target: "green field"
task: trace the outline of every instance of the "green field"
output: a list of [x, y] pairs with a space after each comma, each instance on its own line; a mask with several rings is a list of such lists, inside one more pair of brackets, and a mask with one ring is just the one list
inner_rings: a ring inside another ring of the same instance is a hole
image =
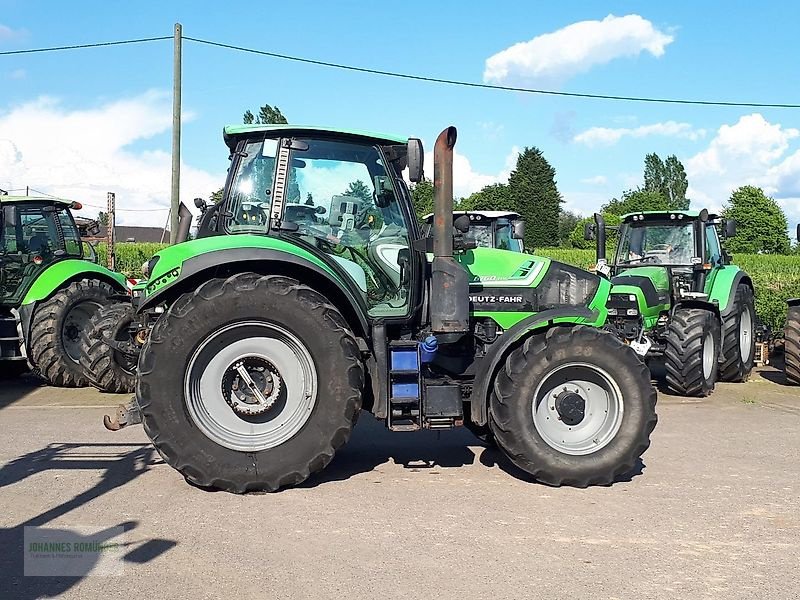
[[[793, 297], [800, 297], [800, 255], [787, 256], [738, 254], [733, 261], [746, 271], [753, 279], [756, 291], [756, 308], [759, 318], [777, 334], [782, 330], [786, 313], [786, 299]], [[166, 244], [152, 243], [120, 243], [116, 245], [117, 269], [130, 277], [141, 278], [141, 265]], [[535, 253], [583, 268], [590, 268], [594, 263], [594, 250], [555, 248], [539, 248]], [[99, 244], [98, 251], [101, 263], [105, 264], [106, 257], [105, 244]]]
[[[733, 261], [750, 275], [754, 283], [756, 298], [756, 311], [762, 322], [771, 328], [774, 334], [778, 334], [783, 328], [786, 315], [786, 299], [800, 296], [800, 255], [774, 255], [736, 254]], [[584, 268], [594, 266], [595, 250], [555, 248], [538, 248], [535, 253], [563, 262]]]

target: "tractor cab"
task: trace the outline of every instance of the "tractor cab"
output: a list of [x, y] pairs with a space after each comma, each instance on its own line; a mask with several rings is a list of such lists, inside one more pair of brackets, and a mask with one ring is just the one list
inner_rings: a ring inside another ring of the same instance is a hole
[[[476, 247], [483, 248], [492, 248], [508, 250], [515, 252], [524, 252], [523, 238], [524, 234], [524, 222], [518, 213], [509, 211], [454, 211], [453, 218], [468, 217], [469, 228], [464, 234], [465, 239], [475, 243]], [[433, 222], [433, 213], [424, 216], [424, 232], [430, 232]]]
[[53, 198], [20, 196], [0, 196], [0, 304], [13, 307], [19, 304], [40, 273], [56, 262], [70, 258], [83, 258], [81, 235], [69, 209], [81, 209], [80, 203]]

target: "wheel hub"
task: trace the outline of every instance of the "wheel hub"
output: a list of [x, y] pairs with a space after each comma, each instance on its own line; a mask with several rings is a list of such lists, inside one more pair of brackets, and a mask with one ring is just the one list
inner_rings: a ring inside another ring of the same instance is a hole
[[236, 361], [227, 368], [222, 378], [222, 392], [227, 403], [237, 414], [245, 416], [255, 416], [267, 412], [276, 402], [280, 393], [281, 385], [281, 378], [275, 366], [266, 359], [259, 357], [248, 357]]
[[586, 402], [584, 398], [579, 394], [578, 390], [572, 391], [565, 389], [557, 395], [555, 399], [555, 408], [561, 421], [569, 426], [573, 426], [582, 422], [585, 416]]

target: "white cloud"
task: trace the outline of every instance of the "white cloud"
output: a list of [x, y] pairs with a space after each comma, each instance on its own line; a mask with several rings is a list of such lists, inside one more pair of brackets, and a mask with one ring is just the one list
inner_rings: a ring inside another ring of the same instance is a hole
[[599, 186], [607, 184], [607, 177], [603, 175], [597, 175], [592, 177], [586, 178], [581, 180], [581, 184], [582, 183], [589, 185], [597, 185]]
[[[488, 185], [507, 182], [511, 171], [515, 168], [518, 155], [520, 151], [518, 147], [514, 146], [506, 157], [503, 168], [496, 174], [483, 174], [474, 170], [470, 161], [467, 157], [454, 150], [453, 164], [454, 182], [454, 197], [457, 199], [466, 197]], [[428, 152], [425, 156], [424, 170], [428, 178], [432, 178], [433, 170], [433, 152]]]
[[0, 42], [7, 41], [14, 41], [25, 37], [28, 33], [23, 29], [15, 30], [10, 27], [0, 23]]
[[726, 203], [732, 191], [743, 185], [753, 185], [761, 187], [769, 194], [777, 198], [785, 210], [791, 223], [800, 220], [800, 149], [786, 156], [792, 142], [800, 136], [800, 130], [769, 122], [759, 113], [741, 116], [736, 123], [721, 126], [707, 148], [684, 162], [690, 184], [687, 196], [692, 199], [695, 206], [718, 210]]
[[659, 30], [649, 20], [635, 14], [619, 17], [609, 15], [601, 21], [595, 20], [577, 22], [550, 33], [540, 35], [528, 41], [518, 43], [486, 59], [483, 78], [485, 82], [504, 84], [522, 84], [559, 85], [571, 77], [618, 58], [635, 57], [646, 51], [657, 58], [664, 54], [666, 46], [675, 39], [672, 35]]
[[[171, 163], [169, 153], [157, 148], [139, 151], [131, 151], [128, 146], [169, 130], [171, 125], [171, 110], [168, 94], [150, 90], [141, 95], [82, 110], [66, 109], [56, 98], [44, 97], [0, 112], [0, 187], [18, 188], [28, 186], [47, 193], [77, 200], [87, 205], [106, 206], [106, 192], [116, 192], [119, 224], [129, 224], [162, 226], [166, 219], [170, 193]], [[224, 180], [224, 173], [211, 174], [184, 164], [181, 169], [181, 198], [192, 208], [191, 199], [198, 196], [206, 197], [213, 191], [220, 188]], [[220, 148], [220, 165], [226, 165], [224, 148]], [[96, 214], [97, 208], [85, 208], [83, 214]], [[137, 212], [123, 211], [136, 208]]]
[[15, 69], [8, 73], [8, 78], [14, 80], [21, 80], [26, 78], [27, 74], [26, 69]]
[[593, 127], [574, 136], [573, 141], [590, 147], [603, 146], [608, 146], [618, 143], [623, 137], [640, 138], [651, 136], [659, 136], [672, 137], [696, 141], [704, 137], [707, 132], [703, 129], [694, 129], [692, 125], [684, 122], [666, 121], [666, 122], [644, 125], [633, 128], [617, 128]]

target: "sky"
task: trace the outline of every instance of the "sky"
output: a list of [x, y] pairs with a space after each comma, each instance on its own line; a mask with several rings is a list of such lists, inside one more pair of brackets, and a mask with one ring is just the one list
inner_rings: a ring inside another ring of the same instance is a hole
[[[0, 51], [172, 35], [174, 23], [182, 23], [184, 35], [268, 51], [352, 65], [456, 80], [571, 92], [689, 99], [800, 104], [798, 68], [800, 3], [784, 2], [523, 2], [429, 2], [378, 3], [353, 1], [288, 3], [148, 2], [0, 0]], [[800, 222], [800, 109], [695, 106], [582, 99], [460, 87], [377, 76], [279, 60], [185, 41], [183, 56], [182, 200], [208, 195], [223, 184], [229, 155], [220, 135], [223, 125], [240, 122], [243, 112], [266, 103], [277, 105], [292, 123], [372, 130], [422, 138], [430, 152], [437, 133], [450, 124], [459, 128], [455, 162], [455, 193], [463, 197], [491, 183], [506, 181], [520, 148], [538, 146], [555, 169], [565, 208], [587, 215], [624, 191], [642, 184], [644, 154], [676, 155], [686, 167], [693, 207], [720, 210], [736, 186], [760, 185], [782, 205], [791, 224]], [[105, 204], [106, 192], [115, 191], [121, 224], [161, 225], [167, 218], [170, 184], [172, 41], [0, 57], [0, 188], [31, 188], [83, 201], [87, 216]]]

